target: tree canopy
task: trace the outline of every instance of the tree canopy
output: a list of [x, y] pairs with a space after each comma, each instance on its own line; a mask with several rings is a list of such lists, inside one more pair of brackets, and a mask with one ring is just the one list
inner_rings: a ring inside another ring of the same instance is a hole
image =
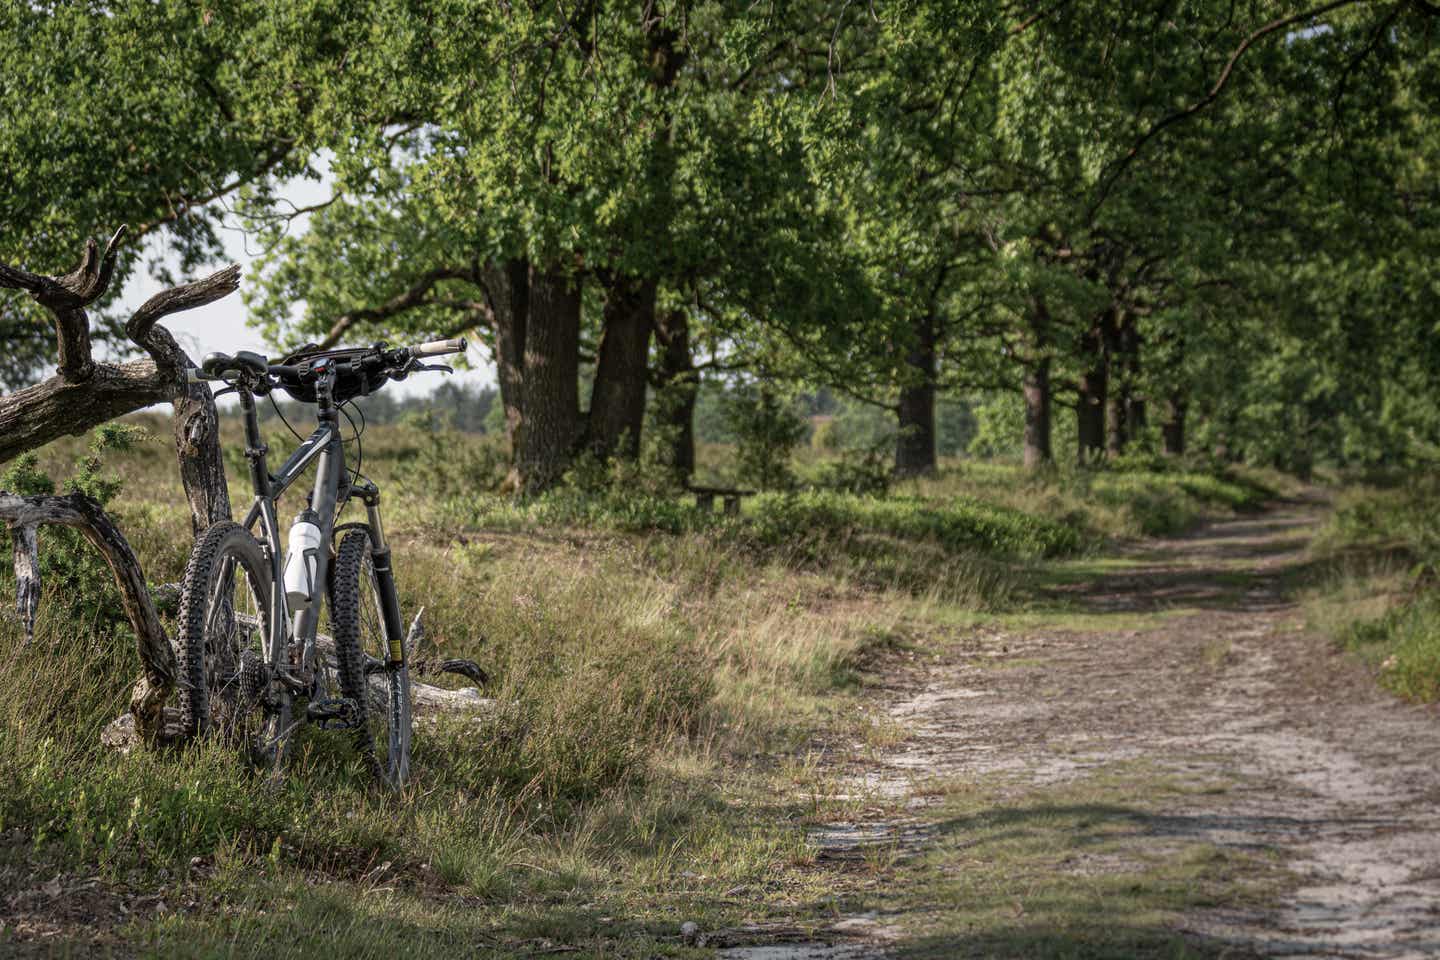
[[[830, 390], [896, 419], [896, 471], [921, 474], [936, 466], [936, 405], [946, 398], [1015, 397], [1026, 463], [1042, 469], [1061, 446], [1087, 462], [1141, 448], [1178, 455], [1190, 448], [1305, 470], [1318, 460], [1367, 464], [1431, 460], [1440, 441], [1435, 280], [1440, 10], [1423, 0], [1346, 0], [1317, 4], [1086, 0], [1027, 5], [936, 0], [862, 5], [817, 0], [530, 3], [387, 0], [191, 4], [126, 0], [11, 4], [0, 16], [1, 103], [0, 156], [11, 187], [0, 194], [0, 260], [57, 270], [88, 234], [124, 221], [134, 237], [162, 233], [185, 274], [216, 258], [221, 212], [238, 212], [266, 253], [244, 288], [255, 322], [277, 346], [473, 333], [494, 356], [518, 490], [554, 484], [578, 453], [635, 458], [649, 429], [677, 475], [691, 468], [696, 385], [707, 375]], [[8, 387], [38, 376], [48, 349], [47, 318], [18, 300], [0, 304]], [[284, 198], [281, 183], [325, 171], [334, 196], [303, 212]], [[134, 242], [120, 249], [117, 275], [142, 268]]]

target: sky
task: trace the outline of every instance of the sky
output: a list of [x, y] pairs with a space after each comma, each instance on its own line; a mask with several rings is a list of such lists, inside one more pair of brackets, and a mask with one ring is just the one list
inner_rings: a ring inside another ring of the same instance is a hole
[[[239, 228], [232, 225], [221, 231], [228, 262], [238, 263], [242, 269], [241, 290], [213, 304], [170, 316], [161, 321], [195, 360], [215, 351], [233, 353], [244, 348], [269, 356], [270, 350], [259, 331], [249, 326], [243, 295], [251, 264], [262, 251]], [[478, 385], [495, 384], [494, 368], [487, 351], [473, 343], [467, 356], [471, 369], [457, 371], [453, 377], [437, 374], [418, 375], [385, 387], [399, 396], [426, 395], [445, 380]], [[327, 173], [319, 182], [297, 178], [282, 185], [278, 194], [300, 208], [330, 198], [332, 181]], [[119, 306], [122, 313], [134, 310], [162, 289], [142, 266], [129, 277], [122, 291]], [[147, 240], [142, 261], [147, 263], [163, 251], [163, 236], [154, 235]], [[292, 233], [303, 233], [308, 226], [309, 214], [303, 214], [290, 224]], [[198, 274], [202, 276], [224, 265], [216, 264]], [[174, 269], [176, 259], [167, 256], [167, 263]]]

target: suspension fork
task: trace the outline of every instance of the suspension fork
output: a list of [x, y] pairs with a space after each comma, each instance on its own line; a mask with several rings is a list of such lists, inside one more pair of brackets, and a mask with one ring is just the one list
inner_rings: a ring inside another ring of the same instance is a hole
[[385, 538], [380, 509], [380, 496], [378, 488], [367, 482], [367, 486], [355, 488], [365, 503], [370, 538], [372, 563], [387, 646], [387, 668], [396, 669], [405, 663], [404, 641], [405, 637], [391, 560], [391, 551]]

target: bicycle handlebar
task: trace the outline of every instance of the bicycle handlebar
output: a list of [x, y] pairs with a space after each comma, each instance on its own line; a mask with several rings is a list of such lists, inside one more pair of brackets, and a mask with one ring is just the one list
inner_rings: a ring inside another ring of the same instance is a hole
[[[277, 378], [299, 379], [316, 371], [316, 361], [329, 357], [329, 352], [301, 358], [299, 363], [271, 364], [264, 355], [242, 350], [234, 356], [222, 353], [207, 354], [199, 368], [188, 368], [185, 372], [186, 382], [225, 381], [248, 373], [259, 381]], [[465, 353], [468, 345], [464, 337], [426, 342], [412, 346], [388, 349], [382, 344], [378, 344], [360, 357], [349, 362], [361, 364], [363, 369], [380, 372], [394, 379], [401, 379], [412, 370], [421, 358]], [[424, 369], [449, 369], [432, 367]]]
[[432, 341], [408, 348], [413, 357], [429, 357], [460, 353], [464, 353], [467, 348], [467, 341], [462, 338]]

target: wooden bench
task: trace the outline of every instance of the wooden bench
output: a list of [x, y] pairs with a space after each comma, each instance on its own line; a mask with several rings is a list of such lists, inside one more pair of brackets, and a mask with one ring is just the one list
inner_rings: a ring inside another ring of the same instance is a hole
[[734, 516], [739, 514], [741, 501], [743, 497], [754, 495], [755, 491], [749, 490], [707, 487], [701, 486], [690, 486], [687, 490], [695, 495], [697, 508], [704, 511], [713, 511], [716, 498], [722, 499], [724, 515]]

